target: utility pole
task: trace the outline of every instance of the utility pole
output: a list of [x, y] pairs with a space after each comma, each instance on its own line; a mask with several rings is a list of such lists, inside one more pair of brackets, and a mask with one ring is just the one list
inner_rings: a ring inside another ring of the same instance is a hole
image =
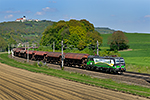
[[25, 44], [25, 51], [26, 49], [26, 42]]
[[53, 42], [53, 52], [55, 52], [55, 42]]
[[98, 39], [97, 42], [97, 55], [99, 55], [99, 51], [98, 46], [99, 46]]
[[13, 58], [14, 56], [14, 51], [13, 53], [14, 44], [11, 45], [12, 51], [11, 49], [12, 55]]
[[61, 41], [62, 49], [62, 63], [61, 67], [63, 70], [63, 62], [64, 58], [63, 51], [63, 40]]
[[8, 43], [8, 54], [10, 54], [10, 48]]
[[27, 51], [27, 62], [29, 62], [29, 43], [27, 43], [28, 48]]

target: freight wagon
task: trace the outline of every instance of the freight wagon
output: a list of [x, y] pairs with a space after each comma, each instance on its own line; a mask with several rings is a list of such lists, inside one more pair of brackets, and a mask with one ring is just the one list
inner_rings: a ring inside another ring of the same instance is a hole
[[[121, 57], [104, 57], [96, 56], [92, 56], [88, 54], [71, 53], [64, 53], [65, 56], [63, 57], [65, 58], [64, 63], [65, 66], [77, 66], [88, 69], [93, 70], [99, 70], [112, 73], [116, 73], [121, 74], [126, 71], [125, 64], [125, 62], [123, 58]], [[13, 51], [15, 56], [21, 57], [23, 58], [27, 58], [27, 54], [29, 54], [29, 59], [34, 60], [43, 61], [49, 63], [60, 64], [61, 66], [62, 54], [59, 52], [52, 52], [38, 51], [34, 51], [30, 50], [28, 51], [24, 49], [26, 48], [14, 48]]]

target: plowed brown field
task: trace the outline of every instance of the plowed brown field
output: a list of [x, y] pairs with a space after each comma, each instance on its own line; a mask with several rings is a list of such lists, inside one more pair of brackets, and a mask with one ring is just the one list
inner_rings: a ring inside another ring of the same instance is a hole
[[82, 100], [80, 99], [89, 100], [134, 100], [146, 100], [146, 98], [141, 97], [128, 94], [105, 89], [97, 87], [87, 85], [63, 79], [45, 75], [43, 74], [35, 73], [31, 72], [21, 69], [13, 67], [0, 63], [0, 100], [14, 100], [18, 99], [25, 100], [23, 99], [30, 100], [52, 100], [56, 99], [65, 100]]

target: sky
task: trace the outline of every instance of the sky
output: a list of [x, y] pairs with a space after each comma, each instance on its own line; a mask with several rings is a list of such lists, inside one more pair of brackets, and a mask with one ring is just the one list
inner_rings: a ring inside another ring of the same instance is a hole
[[107, 27], [111, 29], [125, 31], [123, 32], [138, 33], [150, 33], [150, 0], [0, 0], [0, 23], [3, 22], [14, 21], [18, 18], [22, 18], [24, 15], [28, 19], [32, 19], [47, 20], [56, 21], [63, 20], [68, 21], [71, 19], [81, 20], [82, 19], [86, 19], [96, 27]]

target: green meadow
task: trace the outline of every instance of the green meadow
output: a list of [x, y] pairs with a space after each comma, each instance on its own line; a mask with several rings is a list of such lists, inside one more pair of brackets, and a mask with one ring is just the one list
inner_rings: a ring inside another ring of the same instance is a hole
[[[133, 50], [127, 51], [119, 51], [119, 52], [121, 55], [121, 57], [124, 57], [126, 64], [127, 71], [132, 71], [144, 73], [149, 73], [150, 75], [150, 34], [136, 33], [125, 33], [125, 34], [127, 37], [129, 41], [130, 48], [128, 48]], [[101, 34], [101, 35], [103, 38], [103, 43], [101, 47], [102, 52], [104, 50], [109, 49], [109, 44], [108, 46], [107, 41], [108, 37], [112, 35], [113, 34]]]

